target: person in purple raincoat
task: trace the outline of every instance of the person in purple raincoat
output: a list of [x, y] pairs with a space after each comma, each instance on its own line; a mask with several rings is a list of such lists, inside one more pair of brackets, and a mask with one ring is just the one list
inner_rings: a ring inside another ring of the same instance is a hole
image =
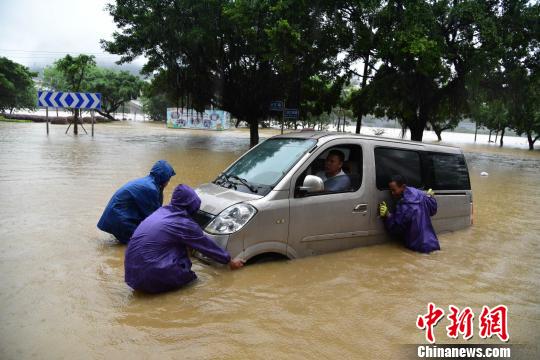
[[232, 270], [240, 268], [244, 265], [242, 260], [232, 260], [229, 254], [203, 233], [202, 229], [192, 218], [199, 208], [201, 203], [200, 199], [193, 189], [185, 185], [178, 185], [174, 190], [170, 204], [161, 207], [148, 217], [138, 226], [129, 242], [125, 257], [125, 281], [132, 288], [139, 291], [150, 293], [156, 293], [174, 290], [196, 279], [196, 275], [191, 269], [192, 264], [188, 255], [188, 247], [196, 250], [216, 261], [223, 264], [228, 264]]
[[426, 193], [413, 187], [406, 185], [403, 177], [399, 175], [395, 175], [391, 179], [389, 186], [392, 196], [398, 200], [394, 214], [390, 213], [385, 202], [379, 204], [379, 213], [384, 222], [386, 228], [391, 234], [403, 237], [406, 245], [409, 249], [423, 253], [429, 253], [436, 250], [440, 250], [439, 242], [434, 230], [430, 217], [435, 215], [437, 211], [437, 203], [430, 188]]

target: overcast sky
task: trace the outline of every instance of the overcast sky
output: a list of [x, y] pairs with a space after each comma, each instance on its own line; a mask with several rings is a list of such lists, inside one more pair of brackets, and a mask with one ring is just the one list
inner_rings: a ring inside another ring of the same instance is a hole
[[[106, 4], [113, 0], [0, 0], [0, 55], [27, 66], [40, 67], [51, 63], [69, 53], [75, 55], [82, 53], [95, 55], [97, 61], [102, 64], [114, 62], [118, 57], [104, 52], [99, 43], [99, 39], [111, 39], [112, 35], [116, 28], [112, 18], [104, 9]], [[142, 61], [136, 61], [137, 65], [142, 65]]]

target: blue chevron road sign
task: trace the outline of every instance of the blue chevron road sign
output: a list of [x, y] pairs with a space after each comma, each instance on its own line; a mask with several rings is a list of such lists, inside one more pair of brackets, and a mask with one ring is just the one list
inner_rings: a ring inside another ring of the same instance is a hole
[[101, 93], [62, 92], [44, 91], [38, 91], [38, 106], [41, 107], [67, 108], [88, 109], [101, 109]]

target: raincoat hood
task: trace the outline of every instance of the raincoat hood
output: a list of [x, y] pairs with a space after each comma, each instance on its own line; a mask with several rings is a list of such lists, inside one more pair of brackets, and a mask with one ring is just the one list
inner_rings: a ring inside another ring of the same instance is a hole
[[150, 172], [150, 176], [154, 178], [159, 185], [162, 185], [169, 181], [172, 176], [176, 175], [176, 174], [173, 168], [167, 161], [163, 160], [158, 160], [153, 166]]
[[129, 242], [124, 263], [126, 283], [135, 290], [151, 293], [157, 293], [176, 289], [194, 280], [197, 275], [191, 270], [192, 265], [189, 255], [190, 249], [195, 250], [219, 263], [226, 264], [231, 260], [230, 254], [208, 237], [190, 215], [198, 209], [201, 201], [195, 192], [189, 187], [185, 185], [179, 185], [174, 189], [171, 204], [161, 207], [140, 223]]
[[418, 204], [423, 201], [424, 196], [423, 192], [415, 188], [410, 187], [406, 187], [406, 188], [400, 201], [400, 202], [405, 203], [414, 204]]
[[195, 191], [188, 186], [183, 184], [177, 186], [172, 194], [171, 205], [177, 208], [179, 208], [187, 211], [188, 214], [192, 215], [198, 211], [201, 205], [201, 201], [199, 197], [195, 192]]

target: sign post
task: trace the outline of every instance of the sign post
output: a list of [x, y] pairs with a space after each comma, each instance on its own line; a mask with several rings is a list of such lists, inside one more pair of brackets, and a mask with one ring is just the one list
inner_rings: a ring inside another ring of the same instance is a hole
[[282, 112], [281, 127], [281, 134], [283, 134], [284, 124], [285, 119], [284, 112], [285, 104], [285, 100], [282, 101], [280, 100], [276, 101], [272, 101], [270, 105], [270, 111]]
[[[91, 110], [92, 114], [92, 137], [94, 134], [94, 111], [97, 109], [101, 109], [101, 93], [95, 93], [65, 92], [42, 91], [38, 91], [38, 106], [47, 108], [46, 109], [47, 134], [49, 133], [48, 110], [49, 107]], [[74, 121], [78, 122], [77, 116]], [[75, 130], [77, 124], [73, 125]], [[83, 130], [86, 131], [83, 126]], [[68, 130], [71, 125], [70, 123]]]
[[48, 106], [46, 109], [46, 126], [47, 136], [49, 133], [49, 125], [48, 110]]

